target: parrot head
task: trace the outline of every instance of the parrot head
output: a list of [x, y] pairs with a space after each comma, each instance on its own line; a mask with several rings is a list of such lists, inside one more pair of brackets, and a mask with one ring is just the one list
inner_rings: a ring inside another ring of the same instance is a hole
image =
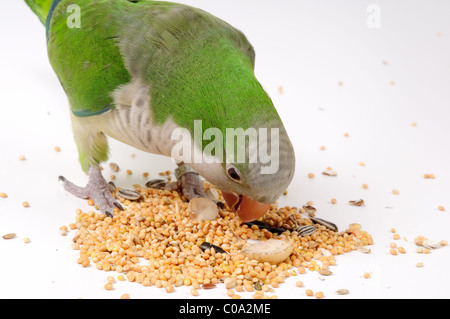
[[[261, 217], [288, 187], [294, 175], [295, 169], [295, 155], [293, 147], [282, 124], [275, 128], [279, 133], [275, 142], [273, 134], [268, 140], [265, 134], [258, 136], [253, 143], [242, 143], [246, 145], [235, 144], [237, 150], [241, 149], [246, 154], [244, 161], [227, 161], [219, 165], [213, 164], [205, 164], [194, 168], [208, 181], [214, 185], [220, 190], [227, 205], [232, 211], [236, 212], [241, 221], [248, 222], [255, 220]], [[270, 153], [269, 158], [260, 154], [263, 149]], [[256, 152], [258, 156], [251, 158]]]

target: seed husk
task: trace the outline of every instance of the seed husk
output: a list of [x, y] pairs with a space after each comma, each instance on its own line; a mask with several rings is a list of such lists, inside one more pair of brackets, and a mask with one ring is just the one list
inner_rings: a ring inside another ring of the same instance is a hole
[[164, 188], [167, 184], [168, 183], [164, 180], [160, 179], [156, 179], [148, 181], [145, 185], [147, 188], [160, 189]]
[[316, 232], [317, 228], [315, 226], [309, 225], [304, 225], [306, 226], [301, 226], [295, 229], [295, 231], [297, 231], [300, 237], [301, 236], [306, 236], [311, 235]]
[[142, 195], [135, 191], [126, 189], [120, 189], [118, 192], [119, 196], [121, 196], [121, 197], [129, 200], [133, 200], [135, 201], [140, 199]]
[[273, 227], [266, 223], [256, 220], [251, 222], [248, 222], [244, 223], [250, 227], [254, 225], [255, 225], [260, 229], [266, 229], [271, 232], [277, 234], [281, 234], [286, 231], [289, 230], [283, 227]]
[[2, 237], [7, 240], [10, 239], [12, 239], [17, 236], [16, 235], [15, 233], [9, 233], [2, 236]]
[[215, 245], [208, 242], [203, 242], [200, 246], [200, 247], [203, 251], [210, 250], [212, 248], [214, 248], [215, 252], [218, 253], [228, 253], [220, 247]]
[[361, 253], [367, 254], [371, 252], [371, 249], [368, 248], [364, 246], [359, 245], [359, 246], [356, 247], [356, 250]]
[[110, 181], [107, 186], [108, 186], [109, 191], [112, 193], [116, 190], [116, 185], [111, 181]]
[[349, 294], [349, 290], [347, 289], [340, 289], [335, 292], [339, 295], [342, 295]]
[[204, 197], [192, 198], [189, 203], [188, 210], [190, 213], [190, 218], [199, 221], [212, 221], [217, 219], [219, 213], [217, 205], [214, 201], [208, 198]]
[[361, 200], [353, 201], [355, 200], [349, 201], [349, 203], [350, 205], [355, 206], [363, 206], [365, 202], [363, 201], [365, 200], [359, 199]]
[[328, 176], [337, 176], [337, 172], [333, 170], [328, 170], [328, 169], [324, 171], [323, 170], [322, 174]]
[[310, 205], [304, 205], [303, 208], [304, 209], [306, 213], [311, 214], [315, 214], [317, 210], [316, 208]]
[[118, 172], [119, 170], [119, 166], [115, 163], [110, 163], [109, 165], [110, 169], [114, 172]]
[[426, 248], [433, 249], [435, 249], [439, 247], [440, 245], [441, 244], [437, 241], [431, 240], [425, 240], [422, 242], [422, 246]]
[[334, 230], [332, 231], [338, 232], [338, 228], [335, 224], [328, 221], [324, 220], [320, 218], [309, 217], [311, 218], [309, 219], [315, 223], [322, 225], [329, 229]]

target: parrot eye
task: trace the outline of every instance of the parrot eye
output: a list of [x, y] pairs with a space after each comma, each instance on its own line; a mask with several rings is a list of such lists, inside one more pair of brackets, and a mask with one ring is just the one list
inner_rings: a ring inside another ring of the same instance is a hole
[[230, 164], [228, 164], [226, 168], [227, 175], [233, 180], [236, 182], [241, 183], [241, 179], [242, 179], [241, 175], [239, 171], [234, 165]]

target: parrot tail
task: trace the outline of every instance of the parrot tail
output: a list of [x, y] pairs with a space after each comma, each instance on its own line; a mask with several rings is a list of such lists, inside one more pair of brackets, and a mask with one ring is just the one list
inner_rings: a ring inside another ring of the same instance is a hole
[[44, 26], [46, 23], [47, 15], [48, 15], [52, 2], [52, 0], [25, 0], [26, 3], [31, 9], [38, 17], [43, 24]]

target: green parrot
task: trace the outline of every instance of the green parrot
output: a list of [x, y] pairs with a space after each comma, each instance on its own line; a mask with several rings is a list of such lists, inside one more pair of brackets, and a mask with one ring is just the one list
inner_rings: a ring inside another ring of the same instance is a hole
[[100, 170], [100, 163], [107, 161], [109, 152], [107, 136], [144, 151], [174, 158], [178, 164], [176, 183], [165, 185], [167, 189], [180, 189], [187, 199], [206, 196], [203, 191], [200, 176], [220, 189], [227, 204], [244, 222], [260, 218], [287, 188], [293, 177], [295, 169], [295, 156], [292, 144], [272, 101], [254, 75], [255, 59], [254, 49], [243, 33], [220, 19], [202, 10], [185, 5], [168, 2], [140, 0], [24, 0], [45, 26], [49, 60], [68, 98], [71, 110], [72, 127], [82, 169], [90, 175], [86, 187], [77, 186], [60, 176], [65, 190], [81, 198], [91, 198], [103, 213], [112, 216], [114, 207], [122, 208], [112, 195]]

